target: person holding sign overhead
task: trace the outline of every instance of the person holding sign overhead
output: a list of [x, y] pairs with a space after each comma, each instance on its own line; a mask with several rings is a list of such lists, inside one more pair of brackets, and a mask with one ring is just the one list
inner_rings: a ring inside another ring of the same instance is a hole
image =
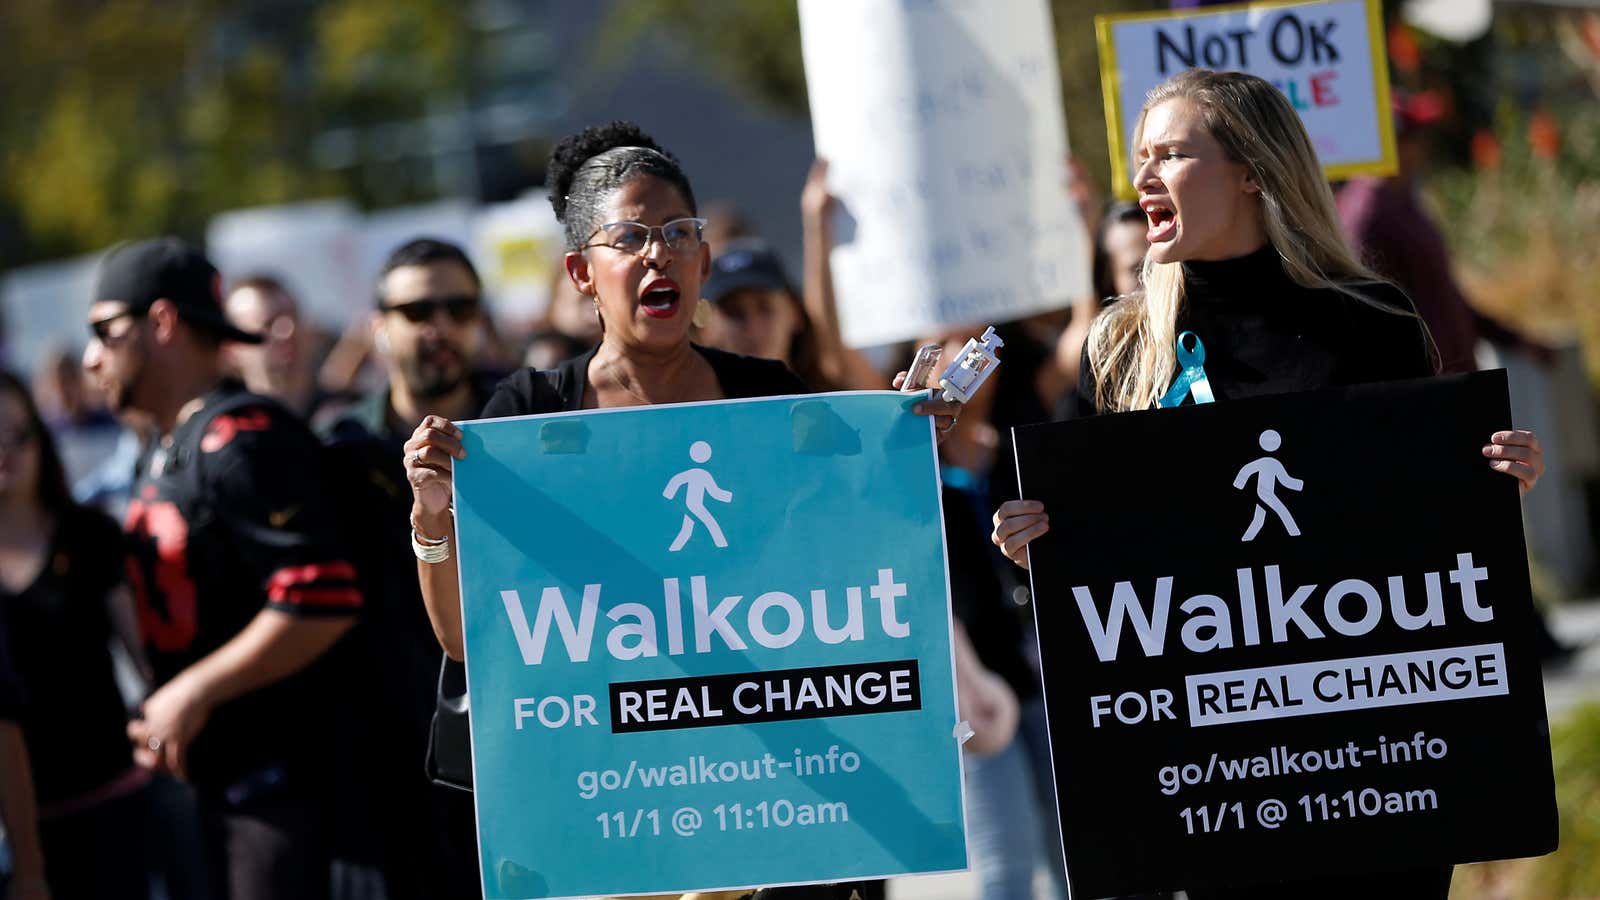
[[[1195, 69], [1178, 74], [1149, 93], [1135, 131], [1133, 182], [1148, 223], [1142, 290], [1117, 299], [1097, 320], [1085, 347], [1076, 399], [1080, 416], [1430, 376], [1438, 369], [1432, 341], [1406, 294], [1363, 268], [1342, 238], [1334, 200], [1304, 126], [1286, 98], [1269, 83], [1252, 75]], [[1228, 891], [1226, 897], [1304, 897], [1377, 895], [1444, 898], [1451, 874], [1446, 867]], [[1018, 500], [1002, 504], [994, 514], [992, 540], [1017, 565], [1028, 568], [1027, 545], [1049, 529], [1048, 513], [1038, 501]], [[1524, 494], [1543, 473], [1542, 449], [1527, 431], [1500, 431], [1481, 448], [1491, 468], [1517, 478]], [[1252, 881], [1247, 871], [1239, 872], [1240, 884]]]
[[[602, 326], [601, 345], [549, 371], [523, 370], [502, 381], [482, 411], [484, 419], [578, 410], [808, 393], [808, 386], [781, 362], [747, 357], [690, 344], [691, 325], [710, 312], [700, 292], [710, 270], [710, 253], [689, 181], [678, 161], [632, 123], [615, 122], [566, 137], [554, 149], [549, 167], [550, 199], [566, 237], [565, 270], [574, 288], [594, 303]], [[442, 680], [462, 686], [463, 633], [460, 589], [452, 546], [456, 530], [451, 512], [453, 460], [464, 458], [460, 429], [440, 416], [425, 417], [405, 446], [405, 466], [414, 496], [411, 521], [423, 597], [433, 628], [448, 658]], [[763, 891], [761, 896], [869, 900], [883, 895], [881, 884], [857, 884]], [[931, 396], [915, 408], [948, 431], [961, 407]], [[435, 748], [441, 740], [468, 741], [463, 713], [452, 738], [436, 729]]]

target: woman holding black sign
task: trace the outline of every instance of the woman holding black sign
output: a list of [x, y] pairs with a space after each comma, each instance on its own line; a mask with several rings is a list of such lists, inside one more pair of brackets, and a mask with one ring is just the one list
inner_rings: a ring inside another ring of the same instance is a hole
[[[1097, 320], [1086, 343], [1076, 398], [1078, 416], [1429, 376], [1437, 373], [1432, 341], [1405, 293], [1364, 269], [1342, 237], [1334, 199], [1305, 128], [1286, 98], [1268, 82], [1250, 75], [1197, 69], [1183, 72], [1150, 92], [1135, 132], [1134, 186], [1147, 219], [1150, 247], [1142, 269], [1142, 290], [1118, 299]], [[1224, 896], [1350, 896], [1376, 890], [1381, 896], [1446, 897], [1451, 869], [1441, 868], [1225, 892]], [[1020, 500], [1003, 503], [994, 515], [993, 541], [1015, 564], [1028, 567], [1027, 544], [1049, 530], [1048, 513], [1038, 501]], [[1524, 494], [1544, 471], [1540, 443], [1526, 430], [1493, 433], [1481, 451], [1492, 468], [1517, 478]]]
[[[679, 163], [633, 124], [617, 122], [571, 135], [556, 146], [549, 167], [550, 198], [566, 238], [565, 270], [573, 286], [594, 302], [603, 328], [600, 346], [549, 371], [522, 370], [501, 383], [483, 410], [484, 419], [554, 412], [807, 393], [809, 388], [781, 362], [746, 357], [690, 344], [691, 323], [709, 313], [700, 292], [711, 265], [690, 183]], [[455, 528], [451, 512], [453, 460], [464, 458], [460, 429], [441, 417], [429, 416], [405, 445], [405, 468], [415, 496], [411, 522], [422, 592], [431, 622], [448, 658], [443, 679], [464, 688], [461, 601], [453, 545]], [[882, 883], [820, 886], [756, 892], [761, 897], [874, 900], [883, 896]], [[960, 405], [931, 398], [914, 407], [916, 412], [934, 416], [942, 432], [952, 425]]]

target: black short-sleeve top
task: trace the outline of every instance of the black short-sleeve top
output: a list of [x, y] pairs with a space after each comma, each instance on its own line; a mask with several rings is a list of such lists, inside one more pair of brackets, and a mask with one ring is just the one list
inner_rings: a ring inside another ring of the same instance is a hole
[[87, 508], [70, 507], [57, 520], [44, 566], [32, 582], [18, 592], [0, 591], [0, 610], [11, 639], [11, 662], [26, 697], [20, 716], [32, 764], [39, 804], [50, 805], [73, 798], [113, 781], [133, 764], [125, 731], [127, 716], [116, 682], [108, 644], [113, 632], [108, 596], [125, 578], [125, 545], [120, 527], [105, 515]]
[[[547, 371], [523, 369], [504, 379], [497, 387], [482, 411], [481, 418], [496, 418], [583, 409], [587, 370], [599, 348], [594, 348]], [[810, 393], [809, 387], [782, 362], [739, 355], [693, 344], [693, 349], [709, 362], [726, 399], [740, 399]]]
[[0, 617], [0, 722], [19, 723], [25, 713], [26, 699], [19, 677], [14, 667], [11, 654], [9, 630], [4, 617]]

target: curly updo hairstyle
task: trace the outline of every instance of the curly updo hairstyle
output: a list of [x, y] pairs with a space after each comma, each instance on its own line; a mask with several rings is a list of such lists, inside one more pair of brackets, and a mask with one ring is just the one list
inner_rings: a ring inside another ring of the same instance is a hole
[[662, 148], [635, 124], [625, 121], [614, 121], [605, 125], [590, 127], [562, 139], [553, 150], [547, 172], [550, 202], [557, 218], [563, 225], [567, 250], [578, 251], [599, 226], [603, 206], [608, 196], [631, 179], [647, 175], [661, 178], [677, 188], [693, 213], [697, 213], [695, 198], [688, 179], [677, 159]]

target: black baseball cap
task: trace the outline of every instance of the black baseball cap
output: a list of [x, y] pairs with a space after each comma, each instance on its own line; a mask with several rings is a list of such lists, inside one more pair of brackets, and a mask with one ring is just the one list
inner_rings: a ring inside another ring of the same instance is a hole
[[94, 297], [95, 301], [119, 301], [127, 303], [132, 311], [143, 311], [160, 299], [166, 299], [176, 306], [180, 318], [217, 335], [226, 341], [255, 344], [263, 342], [263, 336], [240, 329], [227, 320], [222, 307], [220, 273], [197, 248], [178, 238], [167, 236], [126, 243], [113, 248], [101, 262]]
[[770, 246], [763, 241], [748, 238], [733, 241], [713, 260], [711, 274], [703, 289], [703, 297], [712, 302], [717, 302], [735, 293], [747, 290], [782, 290], [794, 293], [780, 259]]

